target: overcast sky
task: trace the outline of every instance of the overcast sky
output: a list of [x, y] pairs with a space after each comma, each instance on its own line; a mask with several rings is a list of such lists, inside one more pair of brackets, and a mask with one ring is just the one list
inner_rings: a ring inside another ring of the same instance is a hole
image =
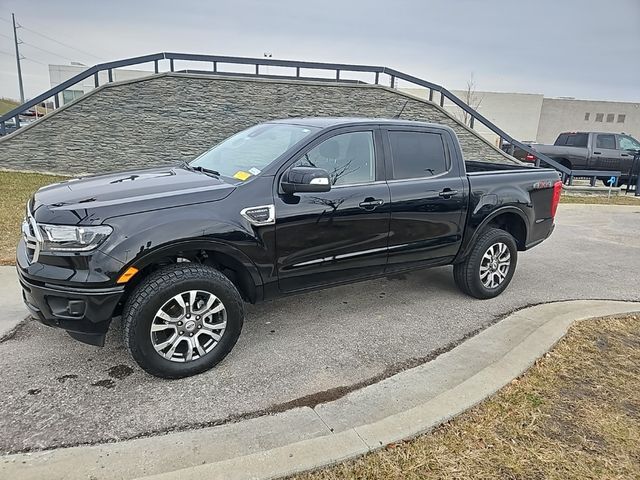
[[[25, 90], [28, 98], [50, 88], [47, 64], [67, 64], [72, 60], [91, 65], [105, 61], [164, 51], [262, 57], [264, 52], [271, 52], [274, 58], [378, 65], [391, 67], [454, 89], [463, 88], [472, 73], [478, 90], [520, 92], [591, 99], [640, 101], [640, 0], [368, 0], [263, 0], [163, 0], [147, 1], [101, 0], [0, 0], [0, 96], [18, 98], [18, 92], [11, 20], [11, 12], [25, 28], [20, 30]], [[38, 35], [34, 31], [83, 51], [77, 51]]]

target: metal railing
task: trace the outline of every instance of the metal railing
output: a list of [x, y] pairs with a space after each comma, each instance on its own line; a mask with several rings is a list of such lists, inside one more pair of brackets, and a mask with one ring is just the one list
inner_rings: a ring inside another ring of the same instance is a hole
[[[593, 186], [597, 178], [614, 176], [619, 179], [620, 171], [573, 170], [512, 137], [448, 90], [441, 86], [390, 68], [378, 66], [281, 60], [269, 58], [254, 58], [193, 54], [165, 52], [99, 64], [89, 68], [8, 112], [0, 117], [0, 136], [7, 134], [7, 121], [14, 119], [16, 129], [20, 128], [20, 114], [53, 98], [55, 108], [60, 108], [60, 93], [91, 77], [94, 77], [94, 87], [100, 87], [100, 73], [107, 71], [108, 82], [113, 82], [113, 69], [136, 65], [152, 63], [154, 68], [153, 73], [160, 73], [160, 61], [169, 60], [169, 72], [176, 72], [175, 61], [203, 62], [210, 65], [210, 70], [197, 70], [197, 73], [206, 73], [222, 75], [236, 75], [267, 78], [278, 78], [343, 82], [354, 82], [344, 77], [344, 72], [372, 74], [371, 84], [380, 84], [383, 76], [388, 77], [390, 88], [395, 88], [399, 80], [428, 89], [428, 99], [433, 102], [437, 93], [440, 107], [444, 107], [446, 99], [469, 115], [469, 127], [474, 130], [476, 121], [498, 136], [502, 142], [506, 142], [510, 144], [508, 153], [513, 154], [516, 147], [536, 156], [536, 165], [546, 164], [561, 172], [562, 178], [572, 182], [574, 177], [589, 177]], [[221, 65], [251, 65], [255, 67], [252, 73], [223, 71], [219, 69]], [[291, 69], [291, 75], [281, 75], [261, 72], [261, 66], [287, 67]], [[302, 69], [330, 71], [334, 74], [331, 78], [300, 75]], [[181, 72], [196, 72], [192, 70], [181, 70]]]

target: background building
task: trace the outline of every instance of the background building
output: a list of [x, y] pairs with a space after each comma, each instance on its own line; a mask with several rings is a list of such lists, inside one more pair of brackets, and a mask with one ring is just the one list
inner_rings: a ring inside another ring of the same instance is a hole
[[[587, 130], [626, 133], [640, 139], [640, 103], [581, 100], [570, 98], [548, 98], [541, 94], [451, 90], [455, 95], [468, 103], [496, 125], [518, 140], [526, 142], [553, 143], [558, 134], [564, 131]], [[78, 63], [68, 65], [48, 65], [51, 88], [82, 72], [87, 67]], [[94, 78], [90, 77], [62, 93], [61, 104], [68, 103], [94, 88]], [[113, 81], [129, 80], [154, 74], [151, 70], [113, 69]], [[475, 129], [494, 145], [499, 146], [499, 137], [476, 122]], [[460, 120], [465, 120], [459, 108], [450, 102], [445, 100], [444, 107]], [[422, 98], [428, 98], [427, 89], [402, 88], [400, 90]], [[107, 72], [100, 72], [99, 84], [108, 83]], [[437, 92], [434, 96], [434, 102], [440, 102]]]
[[[553, 143], [559, 133], [566, 131], [599, 131], [629, 134], [636, 138], [640, 138], [640, 103], [585, 100], [570, 98], [548, 98], [540, 94], [489, 92], [452, 90], [452, 93], [468, 103], [495, 124], [515, 138], [524, 142]], [[476, 130], [495, 145], [499, 144], [499, 138], [487, 129], [476, 123]], [[449, 101], [445, 101], [444, 107], [459, 119], [464, 120], [459, 108]], [[423, 89], [408, 89], [401, 90], [424, 98], [428, 97], [428, 91]], [[434, 101], [439, 103], [439, 95], [434, 92]]]

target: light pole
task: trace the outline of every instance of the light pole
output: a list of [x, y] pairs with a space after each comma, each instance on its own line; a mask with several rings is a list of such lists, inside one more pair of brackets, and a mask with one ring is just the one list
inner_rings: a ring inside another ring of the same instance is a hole
[[20, 98], [20, 102], [22, 105], [25, 101], [23, 84], [21, 66], [21, 57], [19, 51], [19, 43], [22, 43], [18, 39], [17, 33], [17, 29], [15, 17], [15, 14], [12, 13], [13, 30], [14, 36], [17, 69], [19, 85]]

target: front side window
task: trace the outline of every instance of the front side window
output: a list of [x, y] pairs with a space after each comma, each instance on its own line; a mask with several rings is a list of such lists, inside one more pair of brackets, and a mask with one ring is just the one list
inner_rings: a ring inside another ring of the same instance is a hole
[[192, 167], [198, 166], [218, 172], [222, 175], [244, 181], [258, 174], [287, 150], [300, 142], [306, 137], [320, 130], [316, 127], [276, 123], [268, 124], [255, 125], [223, 141], [191, 162]]
[[634, 150], [632, 151], [640, 150], [640, 142], [629, 136], [625, 135], [619, 135], [619, 148], [622, 150]]
[[302, 156], [293, 166], [322, 168], [328, 172], [332, 185], [347, 185], [371, 182], [375, 180], [375, 162], [373, 132], [369, 131], [362, 131], [335, 135], [321, 143]]
[[615, 135], [597, 135], [596, 146], [597, 148], [608, 149], [616, 149]]
[[444, 145], [442, 135], [435, 133], [404, 131], [389, 131], [389, 137], [393, 162], [393, 178], [398, 179], [420, 178], [438, 175], [448, 170]]

